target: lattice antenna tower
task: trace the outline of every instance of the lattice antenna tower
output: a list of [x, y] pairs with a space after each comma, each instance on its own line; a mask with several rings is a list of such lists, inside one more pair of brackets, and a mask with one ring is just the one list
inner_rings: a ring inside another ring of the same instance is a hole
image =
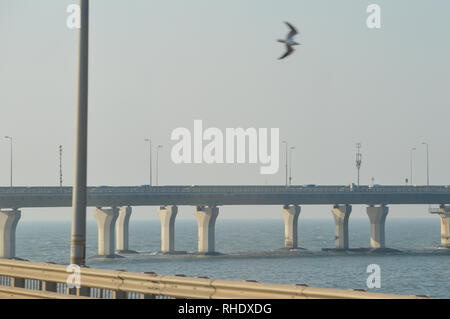
[[361, 147], [361, 143], [356, 143], [356, 159], [357, 177], [357, 186], [361, 185], [360, 184], [360, 169], [362, 161]]

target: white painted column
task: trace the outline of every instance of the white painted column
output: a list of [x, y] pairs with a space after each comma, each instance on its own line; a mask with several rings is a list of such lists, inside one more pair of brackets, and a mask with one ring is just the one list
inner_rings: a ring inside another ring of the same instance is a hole
[[387, 206], [383, 205], [379, 206], [367, 206], [367, 213], [369, 217], [371, 225], [371, 229], [370, 244], [371, 248], [385, 248], [385, 221], [389, 210]]
[[21, 216], [21, 211], [17, 209], [2, 209], [0, 212], [0, 258], [14, 258], [15, 256], [16, 227]]
[[444, 247], [450, 248], [450, 206], [443, 205], [439, 205], [441, 206], [436, 210], [431, 213], [440, 215], [441, 221], [441, 246]]
[[96, 218], [98, 229], [98, 255], [108, 257], [114, 256], [115, 240], [115, 223], [117, 219], [119, 210], [116, 206], [111, 208], [96, 208], [94, 211], [94, 217]]
[[439, 214], [441, 218], [441, 246], [444, 247], [450, 248], [450, 213], [442, 213], [440, 214]]
[[301, 207], [297, 205], [285, 205], [282, 209], [285, 225], [285, 248], [293, 249], [298, 248], [298, 218], [301, 211]]
[[215, 224], [219, 211], [218, 207], [209, 207], [197, 206], [194, 214], [197, 220], [198, 226], [198, 253], [213, 253], [215, 250]]
[[178, 210], [178, 206], [162, 206], [158, 209], [161, 222], [161, 251], [164, 253], [173, 253], [175, 250], [174, 240], [175, 238], [175, 221]]
[[349, 242], [348, 223], [350, 214], [352, 210], [352, 205], [333, 205], [332, 208], [332, 213], [334, 217], [335, 225], [335, 249], [349, 249]]
[[116, 222], [115, 230], [116, 232], [116, 252], [129, 252], [129, 220], [131, 216], [132, 210], [131, 206], [126, 206], [120, 208]]

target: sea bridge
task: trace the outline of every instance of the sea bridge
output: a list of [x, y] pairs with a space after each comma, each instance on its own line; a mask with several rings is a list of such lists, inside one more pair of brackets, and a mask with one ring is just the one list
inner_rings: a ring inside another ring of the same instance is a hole
[[[374, 249], [385, 248], [385, 221], [389, 211], [389, 205], [408, 204], [423, 204], [438, 205], [430, 212], [441, 215], [441, 243], [443, 247], [450, 247], [450, 186], [412, 186], [390, 185], [359, 186], [352, 185], [304, 185], [292, 186], [270, 185], [209, 185], [151, 186], [147, 185], [137, 186], [109, 186], [87, 187], [87, 206], [94, 207], [94, 215], [97, 221], [98, 231], [98, 254], [102, 256], [114, 256], [116, 252], [128, 252], [129, 224], [133, 206], [157, 206], [161, 220], [161, 252], [168, 253], [175, 253], [175, 221], [179, 206], [193, 206], [198, 225], [198, 252], [208, 254], [215, 253], [215, 222], [218, 217], [220, 206], [231, 205], [280, 205], [285, 223], [285, 247], [292, 249], [298, 248], [298, 221], [302, 205], [331, 205], [331, 211], [335, 221], [335, 249], [348, 249], [348, 222], [353, 205], [366, 205], [371, 228], [370, 245]], [[15, 258], [15, 231], [23, 208], [40, 207], [72, 207], [72, 187], [0, 187], [0, 258]]]

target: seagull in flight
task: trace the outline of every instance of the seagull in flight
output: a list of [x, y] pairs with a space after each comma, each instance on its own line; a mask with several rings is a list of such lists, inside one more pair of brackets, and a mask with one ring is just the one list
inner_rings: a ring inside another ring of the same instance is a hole
[[286, 46], [287, 51], [279, 58], [279, 60], [283, 59], [290, 55], [294, 52], [294, 50], [293, 46], [297, 45], [301, 45], [293, 40], [294, 36], [298, 34], [298, 32], [295, 27], [288, 22], [283, 22], [289, 27], [290, 31], [287, 36], [286, 39], [281, 39], [277, 40], [277, 41], [285, 44]]

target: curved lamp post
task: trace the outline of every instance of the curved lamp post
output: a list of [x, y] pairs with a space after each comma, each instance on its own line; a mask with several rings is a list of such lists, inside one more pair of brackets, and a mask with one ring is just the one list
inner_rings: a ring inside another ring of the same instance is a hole
[[410, 185], [413, 186], [413, 153], [416, 149], [415, 147], [410, 150]]
[[150, 161], [149, 163], [150, 175], [149, 186], [152, 186], [152, 142], [150, 138], [145, 139], [146, 142], [149, 142]]
[[3, 138], [8, 139], [9, 139], [10, 143], [10, 186], [12, 189], [13, 185], [13, 140], [12, 136], [6, 136]]
[[163, 148], [163, 145], [159, 145], [157, 146], [156, 159], [156, 186], [158, 186], [159, 170], [159, 149]]

